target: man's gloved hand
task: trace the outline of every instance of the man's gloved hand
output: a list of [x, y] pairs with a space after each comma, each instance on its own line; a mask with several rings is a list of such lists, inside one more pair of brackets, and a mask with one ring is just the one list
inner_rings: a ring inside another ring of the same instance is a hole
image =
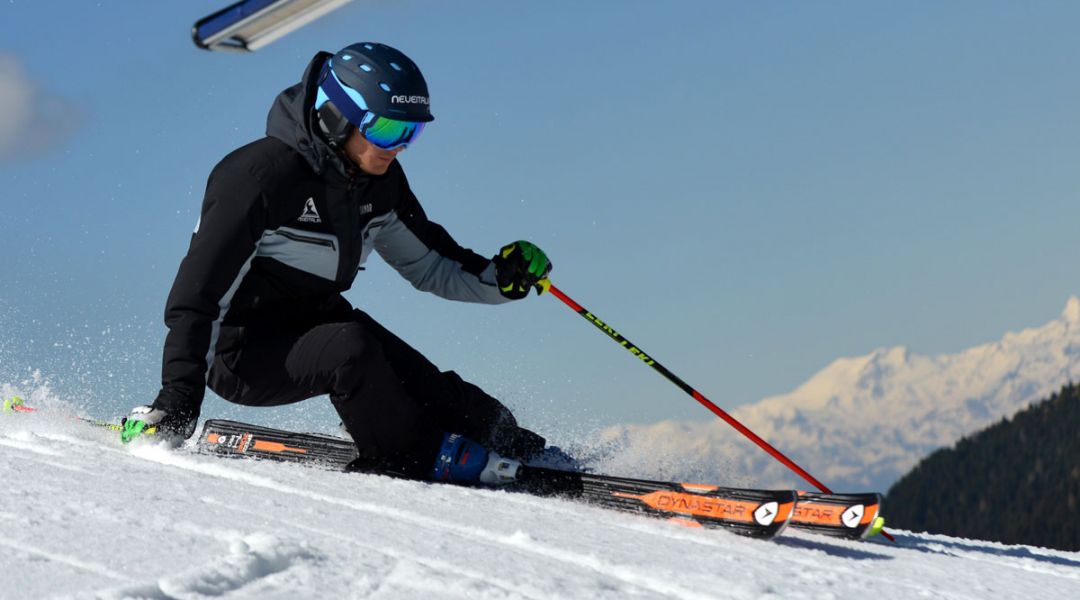
[[174, 445], [178, 445], [188, 438], [194, 433], [198, 417], [176, 411], [170, 411], [150, 406], [139, 406], [132, 409], [131, 413], [122, 420], [121, 441], [127, 443], [143, 435], [153, 435]]
[[493, 259], [496, 271], [496, 280], [503, 296], [516, 300], [527, 296], [530, 288], [536, 287], [540, 295], [547, 289], [541, 282], [547, 278], [552, 266], [546, 254], [537, 246], [527, 241], [517, 241], [503, 247]]

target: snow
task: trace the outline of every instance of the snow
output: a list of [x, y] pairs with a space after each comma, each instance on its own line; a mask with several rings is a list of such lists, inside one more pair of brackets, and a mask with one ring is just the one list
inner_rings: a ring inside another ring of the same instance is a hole
[[1036, 589], [1040, 598], [1080, 598], [1080, 554], [896, 531], [898, 543], [840, 541], [789, 530], [776, 541], [749, 540], [726, 532], [692, 529], [561, 500], [316, 470], [295, 465], [225, 459], [147, 444], [119, 445], [114, 433], [51, 414], [0, 414], [0, 543], [7, 560], [0, 572], [0, 597], [157, 598], [249, 598], [347, 597], [362, 598], [880, 598], [948, 598], [1029, 597]]
[[1062, 317], [1066, 322], [1073, 325], [1080, 324], [1080, 298], [1073, 296], [1069, 300], [1065, 309], [1063, 312]]
[[[884, 491], [928, 453], [957, 441], [1048, 396], [1068, 383], [1080, 380], [1080, 298], [1071, 297], [1060, 316], [1042, 326], [1004, 335], [1002, 339], [954, 354], [931, 356], [917, 354], [903, 347], [881, 348], [865, 356], [839, 358], [791, 392], [732, 410], [734, 416], [834, 489]], [[614, 450], [612, 459], [601, 462], [608, 471], [644, 470], [652, 477], [714, 480], [733, 485], [782, 486], [806, 485], [717, 418], [706, 421], [613, 427], [602, 434], [603, 441]]]

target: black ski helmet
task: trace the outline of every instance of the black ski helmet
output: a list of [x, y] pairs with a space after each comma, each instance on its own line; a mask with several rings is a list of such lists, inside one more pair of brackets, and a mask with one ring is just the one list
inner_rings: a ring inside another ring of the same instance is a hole
[[332, 144], [343, 144], [352, 126], [361, 127], [367, 114], [401, 121], [425, 123], [432, 121], [427, 84], [420, 70], [413, 61], [397, 49], [380, 43], [364, 42], [350, 45], [339, 51], [325, 63], [319, 77], [319, 91], [316, 103], [322, 130]]

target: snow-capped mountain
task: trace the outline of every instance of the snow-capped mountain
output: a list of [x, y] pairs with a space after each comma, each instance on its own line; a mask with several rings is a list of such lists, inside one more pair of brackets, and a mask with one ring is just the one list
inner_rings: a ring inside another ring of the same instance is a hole
[[[925, 455], [1053, 393], [1068, 382], [1080, 380], [1080, 298], [1071, 297], [1060, 316], [1041, 327], [1006, 334], [1001, 341], [977, 346], [956, 354], [925, 356], [912, 353], [903, 347], [883, 348], [861, 357], [837, 359], [792, 392], [736, 409], [733, 415], [834, 489], [871, 489], [884, 491]], [[604, 469], [641, 473], [641, 466], [647, 463], [655, 476], [762, 485], [807, 486], [720, 420], [700, 422], [663, 422], [646, 426], [626, 426], [609, 429], [602, 434], [605, 443], [619, 451], [609, 453]]]

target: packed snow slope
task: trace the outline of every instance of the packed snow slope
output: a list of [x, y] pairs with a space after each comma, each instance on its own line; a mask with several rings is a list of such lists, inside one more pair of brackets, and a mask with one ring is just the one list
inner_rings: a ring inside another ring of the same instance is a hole
[[147, 444], [119, 445], [112, 433], [52, 415], [0, 414], [0, 543], [6, 561], [0, 572], [0, 595], [4, 598], [81, 597], [138, 598], [591, 598], [962, 598], [1015, 597], [1076, 598], [1080, 592], [1080, 554], [899, 532], [898, 543], [838, 541], [791, 531], [775, 541], [748, 540], [723, 531], [687, 529], [647, 518], [611, 512], [568, 501], [324, 471], [293, 465], [225, 459]]
[[[835, 490], [886, 490], [923, 457], [1047, 397], [1069, 382], [1080, 381], [1080, 299], [1072, 296], [1060, 316], [1043, 326], [1005, 335], [1000, 341], [977, 346], [956, 354], [929, 356], [916, 354], [903, 347], [883, 348], [864, 356], [837, 359], [792, 392], [736, 409], [733, 415]], [[803, 485], [780, 465], [717, 418], [699, 422], [666, 422], [645, 426], [620, 426], [605, 431], [601, 436], [615, 457], [604, 465], [612, 471], [623, 471], [633, 465], [647, 465], [658, 476], [681, 478], [716, 478], [722, 482], [774, 486]]]

